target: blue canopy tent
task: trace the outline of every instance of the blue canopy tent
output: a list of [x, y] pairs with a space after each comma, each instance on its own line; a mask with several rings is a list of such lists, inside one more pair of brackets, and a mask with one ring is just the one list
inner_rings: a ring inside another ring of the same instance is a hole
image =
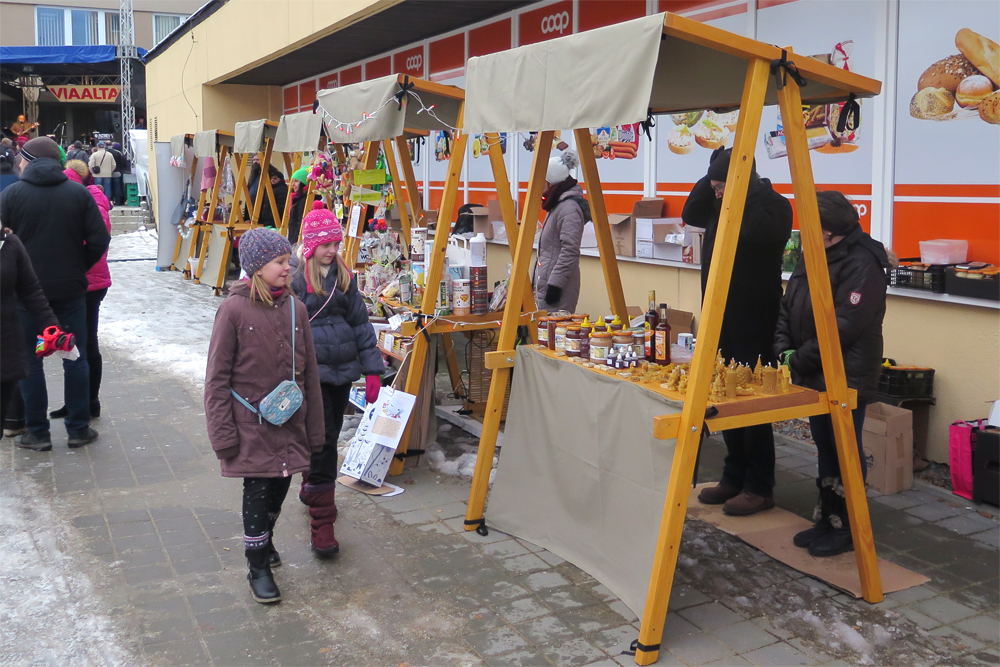
[[[116, 57], [116, 47], [112, 45], [94, 45], [92, 46], [0, 46], [0, 68], [9, 72], [39, 76], [113, 76], [119, 73], [119, 63]], [[146, 50], [139, 48], [138, 52], [141, 58], [145, 56]]]

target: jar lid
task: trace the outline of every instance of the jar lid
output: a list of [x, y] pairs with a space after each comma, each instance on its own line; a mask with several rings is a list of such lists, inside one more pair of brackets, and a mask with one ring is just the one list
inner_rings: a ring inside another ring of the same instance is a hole
[[572, 325], [568, 327], [568, 331], [573, 331], [577, 332], [581, 331], [581, 327], [578, 325]]
[[597, 332], [592, 334], [592, 338], [605, 339], [611, 339], [615, 335], [611, 332]]
[[550, 318], [546, 316], [541, 316], [543, 317], [539, 317], [538, 320], [539, 323], [544, 322], [548, 322]]

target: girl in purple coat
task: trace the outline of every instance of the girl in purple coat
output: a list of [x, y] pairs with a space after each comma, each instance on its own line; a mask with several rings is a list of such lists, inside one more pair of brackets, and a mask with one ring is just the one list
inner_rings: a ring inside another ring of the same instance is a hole
[[[205, 385], [205, 405], [210, 443], [221, 462], [222, 476], [243, 478], [243, 509], [244, 539], [250, 589], [256, 602], [271, 603], [282, 599], [270, 568], [282, 564], [271, 537], [294, 473], [309, 471], [311, 454], [324, 446], [323, 401], [312, 333], [306, 308], [290, 291], [290, 247], [286, 239], [273, 230], [257, 227], [242, 235], [239, 250], [241, 265], [249, 277], [236, 283], [217, 312], [210, 344]], [[302, 405], [279, 427], [255, 413], [260, 401], [284, 381], [294, 379], [302, 394]]]

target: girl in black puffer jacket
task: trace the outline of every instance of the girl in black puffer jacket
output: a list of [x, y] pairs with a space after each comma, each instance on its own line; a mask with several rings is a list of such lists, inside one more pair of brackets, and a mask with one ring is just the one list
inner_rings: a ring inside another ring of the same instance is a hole
[[313, 210], [303, 217], [297, 267], [292, 280], [293, 290], [306, 306], [310, 317], [323, 397], [326, 439], [322, 451], [313, 453], [309, 472], [304, 477], [299, 499], [309, 507], [313, 550], [321, 557], [333, 556], [340, 549], [332, 528], [337, 515], [335, 491], [338, 468], [337, 444], [352, 382], [366, 375], [366, 400], [373, 403], [379, 395], [384, 364], [377, 348], [377, 340], [369, 320], [366, 306], [357, 287], [357, 280], [339, 252], [343, 231], [334, 214], [324, 208], [323, 201], [316, 201]]
[[[882, 325], [886, 306], [888, 256], [883, 246], [863, 231], [855, 208], [842, 193], [829, 191], [817, 193], [817, 198], [840, 340], [848, 387], [857, 390], [857, 408], [852, 411], [863, 477], [867, 470], [862, 446], [862, 433], [867, 403], [871, 400], [878, 381], [883, 351]], [[818, 486], [820, 490], [820, 504], [815, 514], [816, 526], [796, 535], [794, 541], [798, 547], [808, 547], [812, 556], [831, 556], [853, 548], [831, 417], [827, 414], [810, 418], [811, 431], [818, 450]], [[805, 263], [801, 258], [788, 282], [781, 306], [775, 338], [774, 352], [790, 367], [793, 383], [821, 391], [826, 389]]]

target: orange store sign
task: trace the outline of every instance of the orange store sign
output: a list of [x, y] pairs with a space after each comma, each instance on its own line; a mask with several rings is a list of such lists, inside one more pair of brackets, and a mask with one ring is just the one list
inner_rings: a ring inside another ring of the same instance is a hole
[[63, 85], [57, 86], [49, 85], [48, 89], [60, 102], [81, 102], [114, 103], [118, 101], [120, 90], [120, 85]]

